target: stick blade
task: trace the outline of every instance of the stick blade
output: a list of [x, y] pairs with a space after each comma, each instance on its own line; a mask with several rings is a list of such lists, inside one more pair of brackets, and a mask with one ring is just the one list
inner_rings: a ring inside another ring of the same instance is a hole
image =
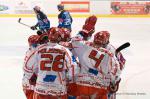
[[116, 50], [116, 56], [118, 53], [119, 52], [124, 49], [130, 46], [130, 44], [131, 43], [127, 42], [125, 43], [118, 48]]

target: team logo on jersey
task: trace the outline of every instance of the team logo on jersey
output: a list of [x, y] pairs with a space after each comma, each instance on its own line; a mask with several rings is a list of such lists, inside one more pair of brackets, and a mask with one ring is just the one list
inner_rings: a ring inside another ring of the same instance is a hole
[[56, 78], [56, 75], [46, 75], [44, 79], [42, 79], [46, 82], [54, 82]]
[[2, 5], [0, 5], [0, 11], [3, 11], [8, 10], [8, 6]]

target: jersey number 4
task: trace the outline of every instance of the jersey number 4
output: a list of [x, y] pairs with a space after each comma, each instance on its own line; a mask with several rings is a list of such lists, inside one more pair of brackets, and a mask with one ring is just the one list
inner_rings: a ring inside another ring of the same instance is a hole
[[[61, 72], [63, 70], [64, 64], [64, 55], [57, 55], [54, 59], [53, 55], [49, 54], [41, 54], [41, 58], [47, 58], [47, 60], [42, 60], [40, 63], [40, 68], [41, 70], [50, 71], [52, 70], [57, 72]], [[46, 65], [47, 65], [49, 64], [52, 66], [50, 67], [46, 67]]]
[[98, 59], [96, 56], [98, 52], [94, 50], [92, 50], [89, 56], [89, 58], [90, 58], [96, 61], [96, 63], [94, 67], [97, 68], [99, 67], [97, 66], [99, 66], [101, 62], [104, 57], [104, 54], [101, 54]]

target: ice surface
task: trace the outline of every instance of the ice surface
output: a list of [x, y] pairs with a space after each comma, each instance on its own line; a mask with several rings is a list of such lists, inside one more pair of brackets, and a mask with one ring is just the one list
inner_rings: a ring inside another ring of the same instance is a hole
[[[121, 81], [119, 90], [117, 94], [117, 99], [149, 99], [150, 97], [150, 76], [149, 78], [150, 72], [150, 52], [149, 54], [150, 48], [150, 18], [99, 18], [97, 23], [96, 26], [96, 32], [103, 30], [107, 30], [111, 33], [111, 37], [110, 42], [116, 47], [126, 42], [130, 42], [131, 44], [130, 48], [127, 49], [122, 51], [122, 52], [126, 59], [126, 66], [121, 76], [122, 77], [122, 81]], [[19, 18], [0, 18], [0, 73], [0, 99], [25, 99], [25, 97], [23, 93], [21, 84], [23, 72], [22, 71], [22, 67], [24, 55], [28, 47], [27, 39], [31, 34], [35, 34], [36, 32], [29, 29], [29, 28], [22, 25], [17, 22]], [[74, 35], [80, 30], [81, 30], [83, 23], [84, 25], [85, 18], [72, 18], [74, 19], [73, 24], [73, 30], [72, 35]], [[22, 18], [22, 22], [23, 22], [30, 25], [34, 25], [36, 22], [36, 18]], [[57, 18], [49, 18], [51, 22], [51, 26], [57, 26], [58, 22]]]

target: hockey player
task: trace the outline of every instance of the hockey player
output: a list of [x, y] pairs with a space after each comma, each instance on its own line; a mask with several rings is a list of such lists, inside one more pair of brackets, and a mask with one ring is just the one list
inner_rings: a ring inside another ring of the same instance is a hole
[[[98, 32], [94, 37], [95, 42], [94, 40], [94, 42], [102, 47], [107, 49], [113, 53], [115, 56], [115, 52], [116, 50], [109, 42], [110, 33], [107, 31], [102, 31]], [[117, 84], [116, 82], [116, 85], [111, 84], [110, 91], [108, 94], [108, 99], [116, 99], [116, 95], [115, 94], [119, 87], [120, 78], [120, 74], [124, 67], [125, 61], [125, 60], [122, 54], [121, 53], [120, 51], [116, 56], [117, 59], [120, 65], [119, 66], [118, 72], [119, 71], [121, 72], [115, 76], [119, 78], [116, 79]]]
[[64, 5], [60, 4], [57, 6], [57, 7], [60, 12], [59, 16], [58, 14], [59, 23], [58, 27], [61, 28], [66, 28], [70, 30], [71, 31], [72, 30], [71, 27], [73, 20], [69, 12], [64, 9]]
[[58, 28], [51, 28], [48, 35], [50, 42], [47, 43], [42, 45], [43, 47], [38, 46], [36, 53], [35, 52], [35, 57], [36, 63], [39, 63], [35, 66], [37, 66], [34, 70], [38, 69], [38, 74], [37, 79], [34, 96], [33, 99], [67, 99], [67, 88], [66, 86], [68, 81], [67, 79], [72, 77], [68, 77], [68, 72], [71, 67], [71, 54], [69, 50], [62, 46], [57, 43], [59, 43], [61, 39], [60, 36], [60, 32]]
[[[117, 84], [113, 84], [111, 83], [108, 89], [109, 89], [108, 98], [109, 99], [116, 99], [116, 98], [115, 94], [119, 87], [120, 77], [119, 77], [122, 70], [123, 70], [125, 62], [125, 60], [122, 54], [121, 53], [120, 51], [116, 56], [113, 57], [116, 57], [118, 62], [119, 62], [119, 68], [117, 69], [118, 73], [116, 73], [116, 78], [115, 83]], [[115, 54], [116, 49], [109, 43], [109, 39], [110, 35], [108, 31], [101, 31], [97, 33], [96, 33], [94, 37], [94, 41], [95, 45], [99, 45], [97, 46], [105, 48], [108, 50], [112, 53], [113, 53], [114, 56]], [[81, 33], [87, 34], [86, 33], [85, 31], [84, 33], [84, 31], [89, 29], [90, 28], [86, 29]], [[84, 26], [86, 27], [85, 24]]]
[[[115, 96], [116, 91], [118, 90], [120, 79], [120, 74], [123, 68], [124, 68], [125, 60], [121, 53], [119, 51], [118, 55], [115, 56], [115, 51], [116, 49], [109, 43], [109, 39], [110, 35], [108, 32], [109, 31], [103, 31], [99, 32], [94, 35], [94, 39], [93, 43], [89, 43], [91, 46], [91, 44], [96, 46], [100, 48], [102, 47], [105, 48], [110, 51], [113, 55], [116, 62], [117, 62], [118, 60], [119, 64], [116, 68], [115, 66], [116, 69], [115, 70], [117, 71], [114, 76], [115, 76], [114, 82], [113, 80], [108, 87], [108, 97], [106, 98], [111, 99], [116, 99]], [[90, 29], [92, 25], [87, 26], [85, 25], [84, 24], [82, 32], [79, 34], [84, 35], [85, 35], [86, 39], [87, 34]], [[90, 24], [91, 24], [89, 20], [89, 19], [85, 21]]]
[[[35, 53], [37, 46], [38, 46], [41, 44], [47, 43], [48, 41], [48, 37], [47, 39], [48, 35], [45, 33], [41, 34], [40, 36], [38, 35], [31, 35], [28, 39], [29, 46], [29, 50], [26, 53], [25, 59], [24, 60], [24, 64], [23, 68], [24, 72], [23, 81], [22, 79], [23, 90], [27, 98], [28, 99], [33, 99], [33, 95], [34, 89], [36, 83], [37, 75], [37, 71], [36, 69], [36, 74], [34, 68], [35, 68], [35, 64], [38, 64], [34, 62], [35, 58]], [[41, 48], [43, 45], [40, 46]]]
[[[90, 42], [86, 42], [80, 38], [81, 39], [76, 39], [72, 41], [72, 45], [74, 48], [75, 54], [78, 56], [81, 69], [80, 68], [80, 72], [77, 76], [76, 82], [77, 86], [78, 98], [87, 97], [89, 97], [95, 99], [107, 99], [107, 95], [108, 91], [107, 88], [109, 87], [110, 83], [115, 81], [116, 76], [114, 75], [116, 74], [119, 67], [119, 63], [118, 62], [109, 50], [103, 48], [98, 46], [95, 42], [89, 43]], [[82, 34], [84, 38], [84, 36], [86, 35]], [[94, 98], [95, 97], [97, 98]]]
[[[72, 80], [68, 85], [68, 97], [69, 95], [68, 99], [75, 99], [76, 97], [74, 96], [77, 96], [76, 83], [75, 84], [76, 76], [79, 72], [80, 66], [75, 66], [75, 67], [72, 73], [74, 75]], [[96, 16], [89, 16], [91, 17], [87, 18], [86, 23], [85, 21], [86, 27], [84, 24], [82, 31], [83, 32], [84, 32], [88, 33], [86, 32], [90, 33], [94, 32], [94, 27], [97, 19]], [[60, 44], [68, 48], [74, 53], [73, 50], [73, 48], [70, 42], [61, 42]], [[66, 40], [67, 37], [69, 41], [70, 40], [69, 35], [67, 35], [71, 33], [65, 32], [60, 33], [65, 36], [62, 36], [63, 41]], [[75, 63], [78, 63], [77, 59], [78, 61], [78, 59], [74, 57], [75, 58], [73, 58]], [[93, 21], [89, 24], [87, 20]]]
[[42, 32], [40, 33], [47, 32], [48, 29], [49, 31], [50, 26], [50, 22], [47, 17], [46, 14], [45, 14], [42, 12], [40, 7], [39, 6], [35, 6], [33, 9], [36, 15], [38, 21], [37, 24], [31, 27], [32, 30], [36, 30], [38, 26], [38, 28], [41, 30], [37, 32], [39, 33]]
[[[71, 81], [70, 79], [67, 85], [68, 97], [68, 99], [76, 99], [75, 95], [73, 94], [69, 94], [73, 92], [70, 91], [73, 91], [71, 90], [75, 88], [73, 87], [75, 84], [75, 75], [78, 74], [79, 70], [78, 65], [77, 66], [78, 62], [75, 56], [72, 54], [72, 63], [73, 63], [72, 67], [69, 72], [70, 76], [71, 78], [72, 76]], [[71, 41], [71, 34], [70, 36], [71, 33], [69, 32], [71, 31], [66, 28], [62, 28], [60, 29], [61, 31], [61, 42], [59, 44], [67, 48], [72, 52], [72, 47], [70, 46], [69, 45]]]
[[33, 99], [33, 94], [36, 80], [36, 76], [33, 72], [33, 68], [35, 65], [36, 63], [32, 60], [34, 60], [34, 56], [35, 50], [37, 46], [39, 37], [38, 35], [31, 35], [28, 39], [29, 46], [29, 50], [26, 52], [26, 56], [25, 56], [23, 69], [24, 73], [23, 79], [22, 80], [23, 90], [25, 94], [27, 99]]

